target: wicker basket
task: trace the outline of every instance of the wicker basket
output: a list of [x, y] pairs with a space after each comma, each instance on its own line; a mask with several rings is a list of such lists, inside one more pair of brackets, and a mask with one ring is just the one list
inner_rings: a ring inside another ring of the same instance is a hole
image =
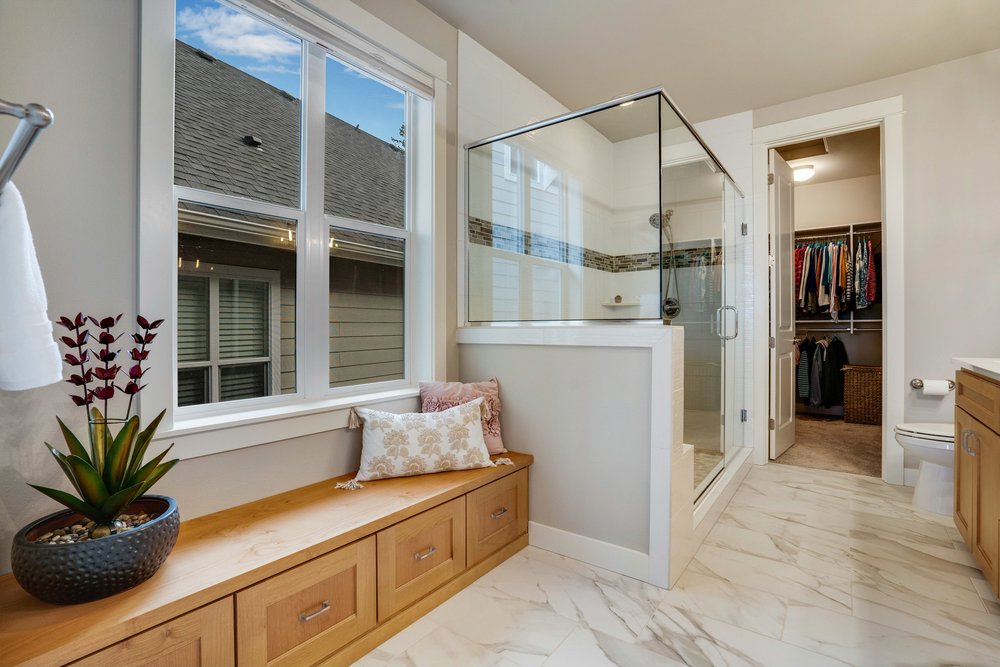
[[882, 366], [846, 365], [844, 369], [844, 422], [854, 423], [881, 425], [882, 421]]

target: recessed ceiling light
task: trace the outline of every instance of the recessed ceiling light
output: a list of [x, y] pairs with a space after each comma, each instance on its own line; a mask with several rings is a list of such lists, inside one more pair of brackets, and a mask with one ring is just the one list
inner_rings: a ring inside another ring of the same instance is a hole
[[802, 165], [793, 169], [793, 178], [795, 182], [801, 182], [809, 180], [814, 176], [815, 172], [813, 165]]
[[627, 107], [633, 104], [635, 100], [631, 100], [620, 104], [619, 106], [622, 107]]

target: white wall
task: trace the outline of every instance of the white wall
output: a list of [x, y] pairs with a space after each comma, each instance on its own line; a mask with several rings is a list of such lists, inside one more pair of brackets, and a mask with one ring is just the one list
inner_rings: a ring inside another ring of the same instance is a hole
[[[905, 339], [890, 344], [904, 346], [905, 378], [950, 378], [955, 372], [952, 356], [1000, 357], [1000, 308], [995, 307], [1000, 299], [1000, 263], [995, 260], [1000, 241], [1000, 228], [997, 224], [996, 176], [1000, 171], [1000, 133], [995, 110], [1000, 107], [1000, 49], [904, 74], [755, 111], [753, 124], [757, 127], [898, 95], [903, 97], [904, 201]], [[953, 421], [954, 397], [925, 398], [905, 385], [887, 390], [905, 392], [905, 418], [909, 421]]]
[[[499, 376], [503, 394], [503, 439], [507, 448], [536, 455], [531, 471], [531, 521], [648, 554], [649, 526], [650, 350], [641, 348], [543, 347], [511, 345], [460, 345], [463, 380]], [[559, 378], [552, 383], [538, 381], [539, 377]], [[617, 387], [613, 393], [605, 391], [608, 386]]]
[[881, 175], [872, 175], [813, 184], [807, 183], [796, 184], [794, 190], [795, 229], [803, 229], [875, 222], [882, 221]]
[[[4, 99], [21, 102], [35, 101], [53, 108], [56, 123], [42, 133], [14, 178], [27, 206], [49, 301], [49, 317], [78, 312], [123, 313], [134, 319], [136, 298], [138, 71], [138, 4], [127, 0], [39, 0], [35, 2], [0, 1], [0, 92]], [[358, 466], [360, 432], [334, 431], [181, 462], [154, 489], [177, 499], [183, 518], [191, 518], [342, 474]], [[67, 399], [68, 385], [61, 384], [26, 392], [0, 392], [0, 573], [9, 570], [10, 541], [19, 527], [61, 507], [27, 486], [27, 482], [57, 487], [69, 485], [42, 443], [61, 443], [55, 416], [60, 414], [75, 431], [84, 432], [84, 414]], [[0, 115], [0, 136], [9, 137], [15, 122]], [[396, 403], [394, 410], [416, 409], [415, 399]], [[157, 356], [154, 344], [151, 360], [155, 365]]]

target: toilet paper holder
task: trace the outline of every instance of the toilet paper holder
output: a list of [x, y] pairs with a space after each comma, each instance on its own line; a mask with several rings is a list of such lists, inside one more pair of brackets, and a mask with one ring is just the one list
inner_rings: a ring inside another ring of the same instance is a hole
[[[910, 386], [914, 389], [922, 389], [924, 386], [924, 380], [919, 378], [915, 378], [910, 381]], [[949, 389], [949, 391], [953, 391], [955, 388], [955, 382], [952, 380], [947, 380]]]

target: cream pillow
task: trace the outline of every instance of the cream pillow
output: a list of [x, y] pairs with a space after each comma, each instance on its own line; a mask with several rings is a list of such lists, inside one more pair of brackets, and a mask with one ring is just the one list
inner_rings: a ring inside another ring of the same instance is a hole
[[367, 408], [354, 408], [357, 415], [364, 422], [360, 468], [354, 482], [400, 477], [452, 470], [461, 470], [493, 466], [484, 438], [481, 417], [484, 398], [477, 399], [441, 412], [396, 414]]

